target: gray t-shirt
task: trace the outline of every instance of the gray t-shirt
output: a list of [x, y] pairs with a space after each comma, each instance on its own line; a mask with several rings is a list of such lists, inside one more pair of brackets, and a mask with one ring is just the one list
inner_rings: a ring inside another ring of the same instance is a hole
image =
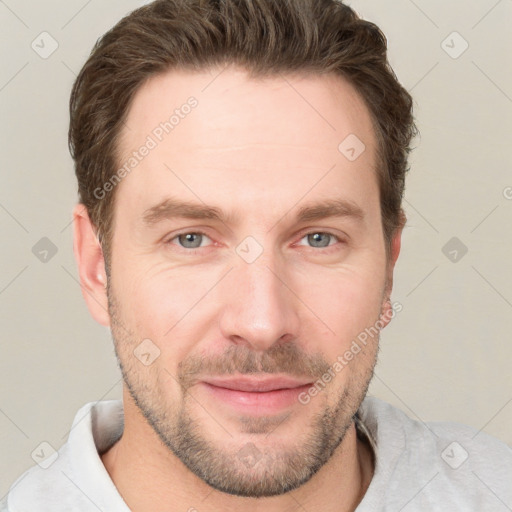
[[[367, 436], [374, 452], [375, 464], [374, 476], [357, 512], [387, 511], [392, 512], [429, 512], [444, 511], [507, 512], [512, 510], [512, 449], [501, 441], [467, 426], [449, 422], [424, 423], [411, 419], [399, 409], [374, 397], [366, 397], [357, 415], [358, 436]], [[124, 428], [122, 402], [117, 400], [88, 403], [77, 412], [68, 440], [57, 452], [53, 453], [50, 445], [43, 445], [37, 454], [41, 460], [16, 480], [0, 506], [0, 512], [130, 512], [128, 507], [118, 492], [99, 456], [119, 439]]]

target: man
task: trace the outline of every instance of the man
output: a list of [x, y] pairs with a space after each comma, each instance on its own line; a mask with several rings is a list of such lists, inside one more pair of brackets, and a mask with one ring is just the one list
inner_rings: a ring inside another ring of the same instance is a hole
[[158, 0], [123, 19], [99, 41], [77, 79], [71, 97], [70, 144], [79, 184], [80, 202], [74, 210], [74, 248], [85, 300], [94, 319], [111, 329], [124, 383], [123, 401], [90, 402], [77, 413], [69, 438], [47, 469], [36, 466], [14, 483], [3, 508], [10, 511], [243, 511], [504, 510], [511, 507], [512, 450], [499, 440], [454, 423], [422, 424], [376, 398], [365, 398], [377, 358], [379, 335], [400, 306], [389, 298], [405, 220], [401, 205], [410, 142], [415, 133], [410, 96], [397, 81], [387, 62], [385, 38], [376, 26], [358, 18], [348, 6], [334, 0]]

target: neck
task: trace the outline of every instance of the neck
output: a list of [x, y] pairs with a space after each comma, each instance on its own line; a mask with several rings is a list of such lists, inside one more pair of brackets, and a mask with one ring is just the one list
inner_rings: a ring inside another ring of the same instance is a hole
[[327, 463], [307, 482], [300, 487], [283, 495], [266, 498], [249, 498], [230, 495], [213, 489], [189, 470], [171, 451], [166, 448], [130, 398], [125, 395], [124, 400], [125, 423], [122, 438], [100, 457], [119, 492], [131, 510], [141, 512], [158, 510], [162, 512], [194, 511], [205, 512], [225, 511], [250, 512], [279, 512], [301, 508], [308, 510], [321, 510], [325, 512], [345, 512], [354, 511], [364, 496], [373, 475], [373, 465], [371, 449], [357, 438], [355, 424], [351, 425], [343, 440]]

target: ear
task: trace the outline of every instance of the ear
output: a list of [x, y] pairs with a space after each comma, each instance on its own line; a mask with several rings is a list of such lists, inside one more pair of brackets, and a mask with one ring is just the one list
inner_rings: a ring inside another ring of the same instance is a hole
[[74, 237], [73, 248], [75, 257], [77, 262], [82, 292], [90, 313], [95, 320], [102, 325], [106, 326], [110, 326], [110, 318], [108, 312], [107, 287], [107, 279], [102, 248], [97, 238], [96, 233], [90, 219], [86, 208], [84, 204], [78, 203], [73, 210], [74, 230]]
[[396, 262], [400, 253], [401, 245], [401, 237], [406, 221], [405, 213], [401, 209], [400, 216], [400, 224], [393, 234], [391, 242], [389, 258], [387, 262], [386, 277], [386, 284], [384, 294], [385, 301], [383, 304], [380, 319], [384, 327], [387, 326], [395, 314], [391, 304], [390, 296], [392, 291], [394, 270]]

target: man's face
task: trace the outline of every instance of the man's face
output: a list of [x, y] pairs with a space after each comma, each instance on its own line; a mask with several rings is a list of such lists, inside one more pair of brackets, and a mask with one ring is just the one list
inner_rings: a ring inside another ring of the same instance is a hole
[[[331, 371], [362, 330], [374, 326], [385, 309], [388, 268], [383, 237], [376, 170], [376, 142], [369, 113], [352, 86], [335, 76], [295, 77], [249, 80], [243, 71], [230, 68], [209, 73], [172, 72], [150, 80], [136, 95], [122, 132], [120, 168], [143, 144], [151, 149], [117, 187], [110, 279], [108, 285], [111, 324], [116, 350], [131, 397], [167, 447], [195, 474], [220, 491], [247, 496], [267, 496], [284, 493], [307, 481], [328, 460], [343, 438], [367, 390], [376, 359], [378, 338], [371, 339], [341, 371]], [[304, 399], [310, 386], [329, 370], [335, 375], [310, 401]], [[198, 103], [192, 108], [181, 108], [172, 130], [160, 126], [193, 95]], [[324, 216], [317, 207], [300, 214], [302, 209], [336, 202], [336, 215]], [[194, 209], [216, 208], [221, 217], [192, 214]]]

